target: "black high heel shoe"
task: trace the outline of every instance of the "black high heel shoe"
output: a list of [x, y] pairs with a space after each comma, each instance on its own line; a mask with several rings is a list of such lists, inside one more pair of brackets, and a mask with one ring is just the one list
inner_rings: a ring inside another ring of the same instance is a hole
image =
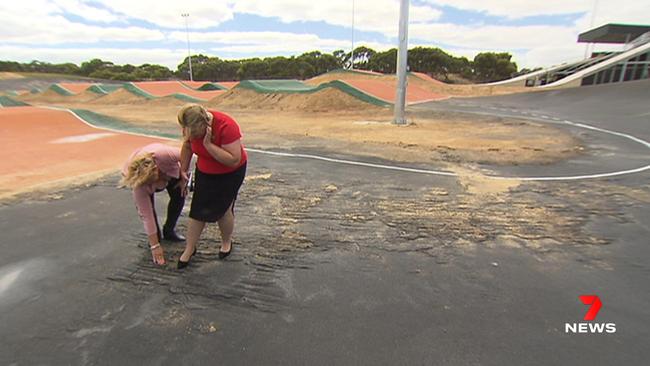
[[177, 264], [177, 269], [182, 269], [186, 268], [189, 264], [191, 260], [191, 259], [197, 252], [197, 248], [195, 245], [195, 248], [192, 254], [187, 262], [182, 261], [179, 256], [179, 258]]
[[227, 252], [223, 252], [220, 250], [219, 249], [218, 258], [220, 259], [224, 259], [230, 255], [232, 251], [234, 243], [232, 241], [231, 243], [230, 250]]

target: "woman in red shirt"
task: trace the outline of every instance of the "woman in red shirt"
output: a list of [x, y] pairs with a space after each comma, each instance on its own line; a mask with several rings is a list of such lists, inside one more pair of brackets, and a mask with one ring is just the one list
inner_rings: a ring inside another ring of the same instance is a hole
[[185, 268], [196, 251], [197, 244], [206, 222], [218, 222], [222, 237], [221, 247], [219, 251], [219, 258], [224, 259], [232, 252], [232, 236], [234, 228], [234, 207], [238, 192], [244, 180], [247, 163], [247, 153], [241, 141], [242, 135], [239, 127], [235, 120], [226, 114], [213, 110], [208, 110], [197, 104], [189, 104], [180, 109], [178, 113], [178, 121], [183, 131], [184, 141], [181, 151], [181, 184], [185, 188], [188, 178], [184, 172], [188, 170], [192, 154], [197, 154], [197, 159], [193, 197], [190, 210], [186, 246], [185, 250], [179, 258], [177, 265], [179, 269]]

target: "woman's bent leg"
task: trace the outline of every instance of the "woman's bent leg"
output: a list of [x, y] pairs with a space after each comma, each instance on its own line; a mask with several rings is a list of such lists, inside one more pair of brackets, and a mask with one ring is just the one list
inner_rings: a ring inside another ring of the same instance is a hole
[[178, 241], [185, 240], [181, 235], [176, 234], [175, 229], [178, 219], [180, 216], [184, 205], [185, 199], [181, 193], [181, 187], [178, 186], [179, 179], [171, 179], [166, 188], [170, 198], [167, 209], [167, 215], [165, 223], [163, 227], [163, 236], [167, 239]]

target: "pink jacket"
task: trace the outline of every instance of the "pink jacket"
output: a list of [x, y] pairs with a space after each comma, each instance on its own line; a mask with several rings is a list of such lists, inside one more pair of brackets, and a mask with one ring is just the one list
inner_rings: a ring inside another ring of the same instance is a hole
[[[125, 175], [132, 160], [137, 156], [146, 153], [153, 153], [155, 162], [162, 173], [172, 178], [180, 178], [180, 149], [159, 143], [154, 143], [135, 150], [124, 164], [121, 174]], [[157, 233], [157, 228], [154, 215], [154, 208], [150, 196], [157, 191], [165, 188], [167, 183], [161, 182], [157, 184], [146, 184], [134, 188], [132, 193], [138, 213], [144, 225], [144, 228], [147, 235], [152, 235]]]

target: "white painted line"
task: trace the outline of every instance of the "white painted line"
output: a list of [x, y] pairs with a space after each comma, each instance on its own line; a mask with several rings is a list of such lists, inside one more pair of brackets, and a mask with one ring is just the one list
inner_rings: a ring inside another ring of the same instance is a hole
[[[389, 170], [432, 175], [455, 177], [457, 174], [452, 172], [412, 168], [390, 165], [377, 164], [348, 160], [330, 158], [322, 156], [303, 154], [284, 153], [250, 148], [246, 151], [274, 156], [283, 157], [290, 157], [311, 159], [335, 163], [375, 168]], [[583, 175], [551, 177], [546, 176], [536, 177], [526, 177], [486, 176], [486, 178], [498, 180], [546, 181], [566, 181], [594, 179], [626, 175], [642, 172], [650, 169], [650, 164], [638, 168], [627, 170]], [[572, 125], [571, 126], [588, 129], [611, 135], [619, 136], [641, 144], [650, 149], [650, 143], [646, 141], [633, 136], [592, 126], [585, 124], [572, 122], [567, 120], [560, 122], [555, 122], [549, 120], [541, 122]], [[56, 107], [41, 107], [55, 110], [66, 111], [73, 115], [82, 122], [94, 128], [104, 130], [139, 136], [161, 139], [163, 140], [176, 141], [177, 139], [156, 136], [113, 129], [94, 126], [81, 118], [72, 111], [68, 109]], [[487, 114], [478, 112], [477, 114]]]
[[[248, 151], [277, 156], [305, 158], [325, 161], [343, 164], [354, 165], [383, 169], [441, 176], [457, 176], [457, 174], [451, 172], [410, 168], [397, 166], [376, 164], [329, 158], [319, 156], [303, 154], [282, 153], [253, 149], [247, 149]], [[650, 170], [650, 164], [638, 168], [620, 171], [601, 173], [583, 175], [551, 177], [546, 176], [534, 177], [525, 177], [487, 176], [486, 178], [498, 180], [546, 181], [568, 181], [592, 179], [604, 178], [632, 174]], [[562, 122], [558, 122], [581, 128], [588, 129], [625, 138], [641, 144], [650, 149], [650, 143], [646, 141], [633, 136], [588, 125], [566, 120]]]
[[567, 120], [562, 121], [566, 124], [572, 125], [578, 127], [597, 131], [626, 138], [641, 144], [650, 149], [650, 143], [646, 141], [628, 134], [613, 131], [604, 129], [589, 125], [581, 123], [572, 122]]
[[126, 134], [144, 137], [159, 139], [173, 141], [177, 141], [177, 139], [164, 137], [134, 132], [127, 131], [105, 127], [99, 127], [92, 124], [86, 121], [75, 113], [72, 110], [60, 107], [44, 106], [40, 106], [37, 108], [53, 109], [51, 110], [63, 111], [71, 114], [80, 121], [86, 125], [93, 128], [103, 130], [115, 132], [122, 134]]
[[485, 176], [490, 179], [501, 180], [510, 180], [533, 181], [567, 181], [582, 180], [603, 178], [619, 176], [643, 172], [643, 171], [650, 170], [650, 164], [642, 167], [634, 169], [628, 170], [605, 173], [585, 175], [558, 177], [512, 177], [490, 176]]
[[62, 138], [55, 140], [49, 142], [55, 144], [79, 143], [83, 143], [92, 141], [112, 136], [116, 136], [116, 133], [94, 133], [92, 134], [88, 134], [72, 136]]
[[104, 94], [108, 94], [110, 93], [99, 84], [92, 84], [95, 86], [102, 92], [106, 93]]
[[425, 103], [436, 101], [442, 101], [447, 100], [453, 98], [452, 96], [447, 96], [443, 97], [428, 99], [425, 100], [415, 101], [407, 103], [410, 106], [412, 106]]
[[457, 174], [451, 172], [431, 170], [410, 168], [406, 167], [394, 166], [362, 162], [347, 160], [337, 159], [314, 155], [276, 152], [250, 148], [246, 148], [247, 151], [274, 156], [289, 157], [311, 159], [336, 163], [350, 165], [360, 166], [383, 169], [416, 173], [433, 175], [450, 176], [457, 176]]
[[57, 85], [59, 87], [72, 95], [78, 94], [76, 93], [75, 93], [59, 84], [60, 83], [56, 83], [53, 85]]

